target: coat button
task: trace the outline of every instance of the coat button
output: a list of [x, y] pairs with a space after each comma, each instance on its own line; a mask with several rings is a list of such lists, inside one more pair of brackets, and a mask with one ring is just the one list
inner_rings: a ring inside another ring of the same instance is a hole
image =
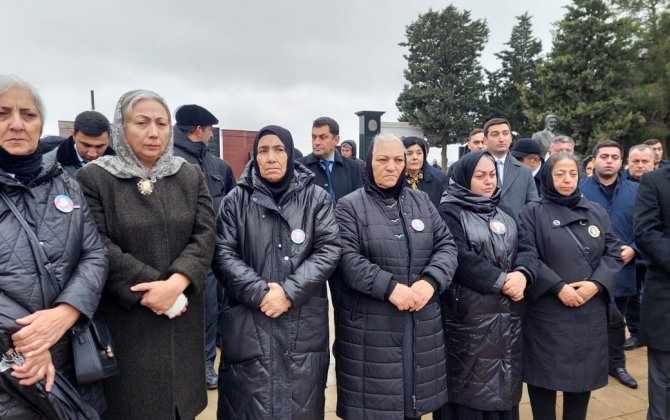
[[284, 256], [284, 258], [283, 258], [286, 262], [287, 260], [288, 262], [289, 258], [288, 256]]
[[280, 244], [279, 242], [278, 247], [281, 248], [282, 246], [281, 242]]

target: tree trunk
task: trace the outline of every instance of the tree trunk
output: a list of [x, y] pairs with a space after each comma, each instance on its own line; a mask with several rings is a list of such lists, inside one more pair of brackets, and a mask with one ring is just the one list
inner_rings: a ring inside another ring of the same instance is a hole
[[441, 165], [442, 171], [446, 173], [448, 168], [447, 163], [448, 165], [447, 154], [447, 145], [448, 145], [447, 141], [443, 141], [441, 147]]

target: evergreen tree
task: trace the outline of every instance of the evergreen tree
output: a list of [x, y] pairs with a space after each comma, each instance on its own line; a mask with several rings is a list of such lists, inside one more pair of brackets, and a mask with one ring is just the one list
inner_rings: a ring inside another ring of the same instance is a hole
[[594, 144], [606, 138], [621, 140], [630, 130], [632, 123], [639, 120], [640, 116], [628, 99], [628, 91], [631, 87], [631, 76], [634, 65], [632, 50], [630, 46], [632, 33], [629, 19], [614, 16], [603, 0], [573, 0], [564, 18], [559, 23], [554, 37], [552, 50], [545, 63], [538, 66], [538, 89], [523, 88], [523, 97], [527, 117], [539, 125], [547, 113], [557, 114], [562, 119], [558, 130], [575, 138], [578, 152], [583, 153], [590, 150]]
[[441, 11], [429, 10], [406, 28], [406, 41], [400, 44], [408, 49], [408, 54], [404, 55], [409, 67], [403, 72], [407, 82], [399, 96], [396, 104], [401, 113], [400, 120], [409, 122], [420, 127], [432, 146], [442, 147], [442, 166], [446, 166], [446, 146], [466, 137], [470, 130], [477, 126], [484, 101], [484, 86], [480, 59], [481, 53], [488, 38], [488, 28], [484, 21], [471, 19], [468, 11], [460, 11], [453, 6], [449, 6]]
[[536, 66], [540, 61], [540, 54], [542, 50], [542, 45], [540, 40], [533, 36], [531, 18], [527, 13], [517, 17], [517, 23], [512, 30], [511, 39], [505, 43], [509, 48], [494, 55], [501, 61], [501, 69], [494, 72], [487, 72], [488, 82], [487, 94], [488, 98], [487, 118], [503, 117], [510, 121], [512, 128], [525, 137], [529, 137], [534, 130], [523, 111], [524, 109], [521, 97], [522, 88], [534, 89], [536, 80]]

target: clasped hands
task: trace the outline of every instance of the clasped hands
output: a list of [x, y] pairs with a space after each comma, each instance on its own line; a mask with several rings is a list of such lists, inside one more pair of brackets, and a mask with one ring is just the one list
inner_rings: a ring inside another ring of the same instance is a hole
[[515, 301], [519, 301], [523, 299], [527, 281], [525, 275], [518, 271], [513, 271], [506, 274], [506, 279], [501, 290], [502, 293], [508, 296], [511, 300]]
[[75, 308], [67, 304], [61, 304], [51, 309], [37, 311], [25, 317], [16, 320], [17, 324], [22, 325], [21, 329], [12, 335], [12, 339], [15, 350], [23, 355], [25, 362], [22, 366], [14, 365], [11, 375], [18, 379], [20, 385], [29, 386], [46, 377], [45, 389], [48, 393], [53, 386], [55, 375], [55, 370], [49, 349], [70, 329], [79, 318], [80, 312]]
[[[143, 292], [140, 304], [152, 310], [157, 315], [162, 315], [171, 308], [176, 301], [178, 297], [190, 284], [190, 280], [185, 276], [179, 273], [174, 273], [168, 279], [141, 283], [132, 286], [130, 290], [136, 292]], [[182, 315], [188, 308], [188, 303], [184, 307], [175, 317]]]
[[400, 311], [418, 311], [422, 309], [432, 297], [434, 295], [435, 291], [432, 285], [427, 281], [421, 278], [410, 287], [400, 283], [396, 284], [389, 297], [389, 301]]
[[559, 300], [566, 306], [571, 307], [577, 307], [581, 306], [587, 302], [598, 293], [598, 286], [593, 281], [587, 280], [583, 280], [564, 285], [558, 295]]
[[264, 296], [260, 303], [259, 308], [265, 315], [273, 319], [278, 317], [289, 310], [292, 305], [291, 300], [287, 297], [283, 288], [280, 284], [273, 282], [268, 282], [269, 291]]

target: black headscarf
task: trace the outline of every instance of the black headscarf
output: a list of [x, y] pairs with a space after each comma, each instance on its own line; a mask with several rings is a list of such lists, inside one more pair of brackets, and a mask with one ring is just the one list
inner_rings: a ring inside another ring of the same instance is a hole
[[[293, 139], [289, 131], [282, 127], [274, 125], [268, 125], [259, 130], [255, 138], [253, 146], [253, 164], [255, 173], [259, 179], [270, 191], [276, 200], [280, 198], [289, 187], [294, 175], [294, 169], [295, 163]], [[261, 176], [259, 167], [257, 161], [257, 151], [260, 138], [270, 134], [276, 135], [280, 139], [284, 146], [288, 157], [286, 171], [283, 177], [279, 180], [275, 182], [271, 182], [265, 179]]]
[[405, 165], [399, 175], [396, 183], [393, 187], [385, 188], [380, 187], [376, 184], [372, 168], [372, 160], [373, 156], [374, 142], [372, 142], [369, 147], [366, 155], [365, 178], [365, 184], [369, 190], [378, 192], [382, 197], [398, 199], [406, 183], [404, 174], [406, 167], [406, 157], [405, 160]]
[[[581, 200], [581, 193], [579, 189], [579, 180], [578, 180], [576, 190], [569, 196], [565, 196], [559, 193], [555, 188], [551, 172], [553, 167], [557, 161], [565, 159], [572, 160], [569, 156], [552, 155], [542, 167], [540, 174], [540, 184], [542, 192], [542, 197], [560, 205], [571, 207], [575, 206]], [[579, 167], [577, 164], [578, 175], [580, 174]]]
[[470, 152], [462, 157], [450, 167], [448, 175], [449, 177], [449, 184], [448, 189], [449, 195], [456, 197], [460, 202], [462, 206], [474, 211], [481, 212], [489, 212], [494, 210], [499, 203], [501, 189], [497, 187], [492, 196], [488, 197], [472, 192], [471, 187], [471, 182], [476, 166], [482, 158], [490, 159], [493, 162], [497, 178], [497, 169], [493, 156], [487, 152]]
[[16, 179], [26, 186], [31, 183], [41, 172], [42, 157], [42, 153], [39, 148], [29, 155], [20, 156], [12, 155], [2, 148], [0, 146], [0, 167], [6, 172], [15, 175]]

